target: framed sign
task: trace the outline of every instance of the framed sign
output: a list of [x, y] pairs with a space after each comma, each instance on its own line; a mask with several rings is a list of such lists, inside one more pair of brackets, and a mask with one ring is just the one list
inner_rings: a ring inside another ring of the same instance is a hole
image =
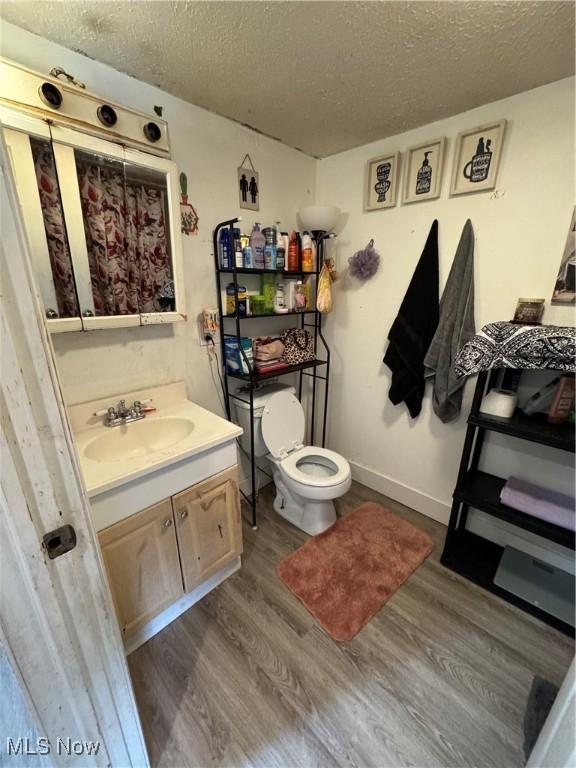
[[456, 143], [452, 174], [451, 195], [490, 190], [496, 186], [499, 165], [506, 124], [506, 119], [462, 132], [458, 135]]
[[576, 304], [576, 206], [573, 211], [570, 225], [555, 285], [552, 298], [552, 304], [559, 305], [572, 305]]
[[409, 148], [407, 154], [403, 198], [403, 204], [440, 197], [446, 139], [444, 137]]
[[259, 211], [259, 199], [260, 195], [259, 182], [259, 174], [255, 169], [249, 154], [246, 154], [240, 166], [237, 170], [237, 175], [239, 199], [239, 207], [247, 210]]
[[398, 152], [369, 160], [367, 164], [366, 177], [365, 210], [377, 210], [392, 207], [396, 205], [400, 158], [400, 154]]

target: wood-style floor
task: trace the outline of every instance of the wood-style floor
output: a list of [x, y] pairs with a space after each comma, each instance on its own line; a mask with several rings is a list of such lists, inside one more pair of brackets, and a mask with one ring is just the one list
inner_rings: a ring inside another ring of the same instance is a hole
[[307, 538], [271, 511], [272, 488], [268, 486], [263, 492], [259, 531], [244, 526], [245, 544], [242, 569], [166, 629], [131, 655], [129, 661], [153, 766], [259, 766], [263, 768], [309, 766], [498, 766], [523, 766], [523, 719], [528, 692], [535, 674], [560, 685], [575, 649], [570, 639], [443, 568], [439, 562], [445, 527], [356, 483], [338, 505], [340, 515], [366, 500], [378, 500], [432, 535], [437, 549], [351, 643], [337, 643], [330, 639], [275, 575], [275, 565]]

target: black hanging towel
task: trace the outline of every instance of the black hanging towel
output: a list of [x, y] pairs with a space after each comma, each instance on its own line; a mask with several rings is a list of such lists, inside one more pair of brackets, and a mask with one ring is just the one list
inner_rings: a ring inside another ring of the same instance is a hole
[[388, 334], [389, 343], [383, 361], [392, 370], [392, 379], [388, 398], [395, 405], [405, 401], [412, 419], [419, 415], [425, 388], [424, 359], [437, 328], [439, 317], [438, 220], [434, 220], [421, 256], [396, 318]]

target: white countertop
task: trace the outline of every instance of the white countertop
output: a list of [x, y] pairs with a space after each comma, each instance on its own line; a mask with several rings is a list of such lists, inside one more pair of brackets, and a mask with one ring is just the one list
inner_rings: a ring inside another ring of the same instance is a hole
[[[243, 432], [240, 427], [186, 399], [184, 383], [179, 383], [113, 396], [97, 401], [72, 406], [68, 409], [81, 468], [88, 494], [92, 497], [169, 465], [189, 458], [235, 440]], [[85, 451], [90, 445], [103, 436], [110, 436], [128, 430], [144, 421], [149, 425], [167, 418], [174, 419], [184, 419], [192, 423], [191, 432], [175, 444], [161, 450], [109, 461], [105, 459], [96, 460], [86, 456]], [[102, 417], [93, 417], [94, 412], [125, 399], [128, 406], [136, 399], [143, 400], [150, 398], [157, 410], [147, 415], [144, 420], [130, 423], [117, 427], [104, 427]]]

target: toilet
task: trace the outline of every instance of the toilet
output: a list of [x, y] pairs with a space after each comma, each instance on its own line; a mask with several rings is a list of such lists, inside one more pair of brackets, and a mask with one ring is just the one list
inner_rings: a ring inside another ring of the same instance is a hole
[[[277, 384], [258, 391], [254, 396], [254, 433], [255, 456], [266, 455], [273, 465], [273, 477], [276, 488], [274, 510], [291, 523], [312, 536], [327, 529], [337, 520], [333, 500], [341, 496], [349, 490], [351, 483], [351, 469], [346, 459], [334, 451], [314, 446], [304, 446], [305, 416], [302, 406], [296, 397], [294, 388]], [[243, 438], [249, 438], [249, 405], [236, 400], [238, 421], [245, 431]]]

